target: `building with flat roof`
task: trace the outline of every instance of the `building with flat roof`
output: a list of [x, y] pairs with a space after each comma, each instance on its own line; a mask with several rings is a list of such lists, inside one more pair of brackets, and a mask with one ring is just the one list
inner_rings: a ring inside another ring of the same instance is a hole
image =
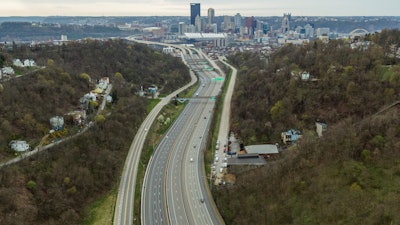
[[245, 146], [245, 149], [248, 154], [252, 154], [265, 155], [270, 155], [279, 154], [278, 148], [277, 145], [273, 144], [264, 144], [260, 145], [253, 145]]
[[181, 37], [189, 41], [196, 41], [203, 42], [201, 41], [209, 42], [213, 42], [214, 46], [223, 47], [224, 47], [228, 44], [229, 40], [228, 39], [229, 37], [227, 33], [183, 33], [185, 34]]
[[239, 157], [231, 157], [227, 159], [227, 165], [230, 166], [238, 165], [239, 166], [247, 165], [256, 166], [261, 166], [266, 165], [266, 161], [263, 157], [256, 155], [243, 154], [243, 155]]
[[210, 25], [214, 23], [215, 19], [215, 10], [213, 8], [209, 8], [208, 11], [208, 24]]

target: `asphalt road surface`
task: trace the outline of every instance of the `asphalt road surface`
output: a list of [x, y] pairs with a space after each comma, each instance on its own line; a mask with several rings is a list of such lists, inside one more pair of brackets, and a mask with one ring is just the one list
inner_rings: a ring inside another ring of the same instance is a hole
[[199, 52], [193, 52], [184, 57], [193, 72], [194, 70], [199, 77], [201, 84], [195, 95], [190, 99], [182, 113], [173, 124], [154, 152], [147, 168], [142, 193], [141, 220], [143, 224], [180, 224], [184, 225], [189, 224], [224, 224], [207, 189], [206, 178], [204, 174], [203, 159], [203, 152], [205, 148], [205, 141], [209, 128], [215, 102], [209, 98], [203, 96], [215, 96], [220, 92], [222, 84], [210, 78], [220, 77], [216, 72], [208, 70], [209, 65]]
[[[191, 73], [192, 81], [188, 84], [172, 93], [166, 97], [161, 100], [153, 109], [146, 118], [139, 129], [132, 143], [124, 166], [123, 173], [121, 177], [117, 200], [114, 216], [114, 225], [131, 225], [134, 219], [133, 217], [133, 206], [136, 181], [137, 170], [139, 163], [139, 161], [143, 146], [148, 130], [163, 106], [169, 103], [171, 99], [183, 90], [190, 86], [194, 84], [197, 80], [193, 73]], [[182, 52], [186, 52], [183, 49]]]

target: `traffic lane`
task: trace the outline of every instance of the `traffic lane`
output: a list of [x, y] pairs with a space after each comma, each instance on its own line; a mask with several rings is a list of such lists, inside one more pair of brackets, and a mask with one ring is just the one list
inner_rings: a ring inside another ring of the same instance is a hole
[[191, 105], [195, 106], [190, 114], [190, 119], [185, 125], [182, 131], [185, 134], [178, 138], [177, 142], [178, 144], [172, 150], [172, 156], [169, 162], [169, 167], [168, 171], [167, 178], [170, 182], [168, 187], [166, 188], [170, 189], [170, 198], [167, 198], [168, 208], [171, 224], [188, 224], [190, 219], [187, 215], [185, 205], [185, 200], [183, 196], [181, 175], [182, 171], [182, 159], [186, 149], [190, 146], [191, 142], [189, 142], [190, 134], [192, 132], [193, 126], [196, 122], [197, 118], [196, 114], [197, 110], [197, 106], [194, 104]]
[[[178, 165], [182, 165], [182, 158], [185, 154], [185, 149], [189, 148], [196, 148], [197, 143], [192, 143], [193, 137], [190, 141], [183, 140], [188, 144], [181, 144], [178, 146], [185, 146], [182, 148], [174, 149], [175, 155], [169, 163], [174, 165], [173, 169], [168, 176], [172, 186], [174, 190], [172, 191], [171, 196], [171, 200], [168, 198], [166, 199], [174, 204], [170, 207], [170, 203], [168, 203], [168, 207], [175, 211], [175, 212], [179, 210], [179, 214], [182, 216], [186, 207], [180, 207], [183, 205], [187, 205], [186, 200], [185, 202], [186, 197], [181, 197], [183, 192], [181, 186], [181, 185], [185, 183], [185, 180], [180, 181], [179, 179], [181, 176], [182, 170], [186, 170]], [[191, 114], [193, 119], [191, 123], [186, 123], [187, 130], [186, 133], [186, 137], [188, 137], [190, 133], [197, 124], [200, 119], [201, 115], [197, 113], [203, 108], [200, 104], [195, 104], [200, 102], [196, 100], [191, 100], [191, 103], [196, 106], [197, 109]], [[182, 217], [177, 218], [176, 213], [172, 213], [170, 217], [171, 223], [174, 224], [180, 219], [182, 222]], [[188, 220], [192, 220], [192, 216], [188, 214]]]
[[[209, 219], [202, 209], [203, 203], [205, 198], [203, 193], [201, 190], [199, 182], [201, 178], [199, 174], [200, 163], [199, 154], [195, 154], [201, 152], [197, 150], [193, 150], [191, 155], [197, 159], [193, 163], [187, 167], [186, 181], [186, 190], [188, 193], [188, 197], [191, 210], [192, 208], [192, 213], [195, 218], [195, 224], [209, 224]], [[202, 133], [197, 131], [201, 129], [200, 126], [196, 131], [196, 136]], [[188, 162], [187, 158], [185, 161]]]
[[[166, 137], [161, 140], [160, 144], [157, 148], [153, 154], [153, 158], [156, 163], [151, 163], [151, 165], [156, 165], [156, 167], [152, 166], [149, 173], [150, 177], [151, 184], [150, 185], [146, 184], [150, 188], [145, 197], [150, 204], [147, 204], [150, 208], [147, 210], [149, 215], [147, 217], [150, 221], [148, 224], [158, 223], [167, 219], [166, 215], [164, 201], [165, 203], [164, 190], [164, 175], [165, 167], [168, 155], [168, 151], [171, 147], [173, 140], [177, 138], [181, 129], [181, 124], [189, 117], [184, 115], [188, 115], [187, 111], [191, 108], [189, 107], [183, 110], [183, 116], [178, 118], [167, 132]], [[158, 179], [154, 178], [156, 174], [162, 174], [162, 179]], [[159, 195], [155, 195], [152, 193], [162, 193]], [[151, 207], [155, 209], [151, 211]], [[158, 204], [161, 202], [163, 204]]]
[[[168, 208], [169, 213], [170, 217], [169, 217], [171, 224], [187, 224], [189, 223], [187, 219], [186, 213], [183, 207], [184, 203], [180, 192], [181, 188], [181, 182], [180, 177], [181, 169], [180, 164], [182, 152], [182, 147], [183, 143], [187, 143], [188, 139], [185, 134], [185, 137], [177, 140], [172, 153], [172, 157], [168, 166], [167, 181], [170, 181], [167, 185], [170, 189], [170, 191], [167, 198]], [[183, 130], [185, 133], [189, 131], [185, 129]]]
[[[158, 164], [150, 163], [148, 169], [149, 167], [149, 171], [155, 171], [151, 173], [152, 179], [147, 180], [149, 181], [144, 186], [147, 197], [147, 201], [151, 204], [147, 204], [148, 207], [146, 215], [147, 215], [144, 221], [150, 221], [151, 224], [162, 224], [162, 221], [165, 220], [165, 216], [163, 214], [163, 208], [158, 207], [157, 203], [163, 194], [161, 186], [163, 183], [163, 175], [158, 172], [162, 169], [162, 165]], [[168, 144], [165, 140], [161, 144], [159, 148], [161, 152]], [[162, 156], [158, 155], [151, 159], [158, 161]]]
[[[129, 224], [132, 219], [132, 213], [131, 209], [133, 204], [133, 198], [132, 191], [130, 190], [134, 189], [135, 180], [134, 182], [133, 180], [134, 166], [132, 166], [133, 162], [134, 162], [134, 158], [136, 158], [138, 153], [135, 151], [130, 151], [130, 154], [128, 158], [130, 159], [127, 165], [128, 165], [129, 170], [127, 174], [126, 172], [127, 179], [123, 179], [124, 184], [123, 185], [123, 190], [122, 190], [124, 198], [120, 202], [119, 208], [120, 210], [120, 217], [118, 220], [119, 223], [125, 224]], [[133, 141], [132, 147], [135, 149], [137, 146], [141, 144], [140, 140], [145, 136], [145, 131], [144, 133], [143, 129], [139, 129], [139, 131], [135, 137], [137, 139]]]
[[[199, 165], [202, 163], [202, 155], [205, 145], [204, 138], [208, 129], [210, 117], [210, 111], [213, 107], [214, 103], [212, 102], [206, 101], [204, 106], [197, 124], [194, 129], [194, 134], [191, 141], [198, 148], [190, 148], [184, 161], [187, 168], [184, 169], [185, 173], [185, 178], [187, 181], [185, 183], [187, 194], [187, 198], [189, 201], [189, 206], [195, 219], [195, 224], [210, 224], [211, 220], [208, 212], [205, 208], [204, 201], [206, 192], [201, 189], [201, 184], [204, 180], [203, 172], [201, 173], [203, 167]], [[206, 94], [213, 91], [214, 88], [208, 89]], [[193, 158], [193, 162], [188, 165], [188, 162], [192, 161]]]

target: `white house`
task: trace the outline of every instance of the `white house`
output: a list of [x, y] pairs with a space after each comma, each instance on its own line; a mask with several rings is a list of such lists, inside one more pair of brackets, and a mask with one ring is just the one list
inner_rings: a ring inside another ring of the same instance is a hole
[[13, 68], [11, 67], [5, 67], [1, 69], [3, 74], [5, 75], [6, 74], [10, 75], [14, 75], [15, 73]]
[[26, 59], [25, 61], [24, 59], [24, 63], [23, 66], [26, 67], [35, 67], [36, 65], [35, 61], [31, 59]]
[[112, 103], [113, 101], [113, 99], [111, 95], [107, 95], [106, 99], [107, 103]]
[[301, 74], [301, 79], [304, 81], [306, 81], [310, 79], [310, 73], [305, 71]]
[[60, 116], [54, 116], [56, 117], [52, 117], [50, 120], [50, 123], [52, 126], [54, 130], [60, 130], [64, 125], [64, 118]]
[[19, 67], [23, 67], [24, 66], [20, 59], [13, 59], [13, 65]]
[[86, 94], [85, 93], [84, 97], [87, 101], [88, 100], [96, 101], [96, 96], [97, 98], [96, 94], [95, 94], [91, 92]]
[[12, 149], [17, 152], [23, 152], [29, 150], [30, 148], [29, 143], [28, 145], [26, 141], [15, 140], [12, 140], [9, 145], [10, 145], [11, 149]]

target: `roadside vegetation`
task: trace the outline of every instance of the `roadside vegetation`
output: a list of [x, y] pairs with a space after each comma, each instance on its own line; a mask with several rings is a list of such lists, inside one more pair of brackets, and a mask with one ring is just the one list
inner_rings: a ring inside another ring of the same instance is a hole
[[[400, 183], [400, 142], [399, 115], [400, 71], [399, 60], [396, 56], [400, 42], [400, 32], [396, 30], [384, 30], [380, 33], [372, 34], [359, 40], [360, 45], [355, 48], [350, 48], [350, 41], [342, 40], [331, 40], [327, 43], [317, 41], [301, 46], [288, 45], [275, 52], [268, 64], [256, 54], [248, 53], [239, 53], [228, 58], [239, 70], [237, 83], [232, 104], [232, 128], [245, 144], [280, 143], [280, 133], [292, 128], [302, 131], [303, 137], [294, 147], [282, 151], [279, 157], [268, 161], [266, 166], [235, 174], [237, 177], [235, 185], [213, 188], [217, 204], [226, 224], [400, 224], [399, 207], [400, 194], [397, 189]], [[328, 128], [321, 138], [316, 137], [314, 124], [317, 120], [327, 123]], [[311, 76], [309, 80], [302, 79], [302, 72], [308, 72]]]
[[[226, 75], [222, 90], [220, 95], [216, 97], [216, 102], [213, 115], [210, 130], [211, 135], [209, 135], [207, 141], [207, 145], [205, 153], [204, 158], [205, 169], [207, 177], [211, 177], [211, 166], [209, 166], [213, 163], [214, 159], [214, 155], [219, 132], [219, 128], [221, 119], [225, 96], [231, 79], [232, 70], [227, 70], [225, 64], [220, 63], [219, 66], [225, 70], [224, 72]], [[208, 183], [213, 181], [211, 179], [207, 179]]]
[[15, 46], [13, 50], [0, 49], [1, 66], [11, 64], [13, 58], [32, 58], [39, 64], [47, 67], [29, 74], [2, 83], [3, 89], [0, 95], [0, 161], [13, 157], [14, 153], [9, 150], [8, 143], [14, 139], [22, 139], [32, 143], [39, 143], [41, 139], [51, 129], [49, 118], [57, 115], [61, 116], [70, 111], [79, 108], [79, 98], [92, 89], [95, 81], [108, 75], [113, 85], [112, 95], [114, 102], [106, 107], [107, 113], [102, 114], [102, 119], [96, 120], [94, 126], [77, 137], [18, 163], [0, 170], [0, 224], [30, 225], [35, 224], [57, 225], [78, 224], [99, 224], [97, 214], [110, 212], [102, 202], [108, 202], [116, 189], [128, 149], [137, 130], [147, 113], [150, 100], [136, 95], [140, 87], [155, 84], [167, 93], [187, 83], [190, 78], [186, 66], [177, 59], [160, 53], [140, 44], [129, 44], [122, 40], [114, 40], [102, 41], [88, 40], [81, 43], [72, 43], [60, 46]]

